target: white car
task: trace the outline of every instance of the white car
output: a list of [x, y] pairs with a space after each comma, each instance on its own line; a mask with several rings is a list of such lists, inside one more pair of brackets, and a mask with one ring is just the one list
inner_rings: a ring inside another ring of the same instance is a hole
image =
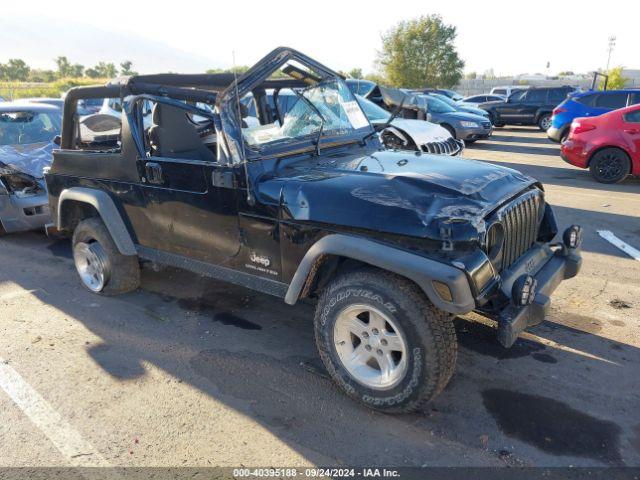
[[493, 95], [495, 94], [502, 95], [508, 98], [515, 92], [520, 91], [526, 90], [531, 87], [527, 85], [508, 85], [506, 86], [499, 86], [493, 87], [489, 94]]
[[[437, 124], [428, 121], [399, 118], [394, 118], [390, 125], [379, 132], [381, 140], [387, 148], [420, 151], [427, 153], [450, 155], [458, 155], [464, 150], [464, 142], [454, 139], [449, 131]], [[359, 95], [355, 95], [370, 123], [377, 129], [382, 128], [387, 122], [391, 114], [371, 101]]]

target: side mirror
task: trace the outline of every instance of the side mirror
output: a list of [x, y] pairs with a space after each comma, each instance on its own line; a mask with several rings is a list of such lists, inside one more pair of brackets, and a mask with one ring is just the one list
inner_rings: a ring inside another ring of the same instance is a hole
[[56, 135], [53, 139], [53, 143], [59, 147], [61, 146], [61, 137], [60, 135]]

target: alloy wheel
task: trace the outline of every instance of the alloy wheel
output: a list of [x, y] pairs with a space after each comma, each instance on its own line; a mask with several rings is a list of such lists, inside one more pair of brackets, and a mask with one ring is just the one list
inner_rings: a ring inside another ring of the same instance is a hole
[[100, 292], [105, 286], [109, 279], [110, 271], [110, 263], [107, 255], [103, 247], [97, 242], [94, 241], [89, 243], [79, 242], [74, 246], [73, 252], [75, 265], [81, 280], [88, 289], [94, 292]]
[[342, 364], [351, 376], [358, 382], [368, 388], [379, 390], [387, 390], [394, 387], [404, 378], [408, 364], [408, 346], [403, 334], [396, 323], [388, 316], [377, 309], [366, 305], [351, 305], [340, 312], [335, 321], [333, 333], [334, 346]]
[[612, 153], [607, 153], [600, 158], [596, 166], [596, 169], [600, 177], [606, 180], [610, 180], [619, 178], [623, 173], [623, 167], [622, 162], [618, 154]]

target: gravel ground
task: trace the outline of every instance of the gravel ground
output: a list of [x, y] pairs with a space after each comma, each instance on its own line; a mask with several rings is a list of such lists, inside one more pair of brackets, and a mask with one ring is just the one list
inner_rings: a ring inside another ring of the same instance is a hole
[[455, 319], [460, 346], [457, 370], [451, 383], [423, 415], [389, 416], [368, 411], [343, 396], [326, 376], [314, 348], [310, 305], [287, 306], [280, 300], [172, 269], [144, 270], [141, 290], [112, 299], [92, 295], [79, 286], [67, 242], [32, 233], [2, 237], [0, 248], [0, 466], [116, 465], [121, 466], [295, 466], [312, 465], [565, 466], [640, 465], [640, 328], [640, 264], [599, 237], [595, 230], [606, 229], [640, 249], [640, 182], [633, 180], [610, 187], [593, 182], [588, 173], [562, 163], [556, 146], [535, 128], [498, 128], [491, 139], [468, 147], [463, 155], [515, 168], [542, 180], [562, 226], [575, 223], [585, 226], [584, 267], [578, 278], [563, 283], [555, 294], [549, 320], [522, 336], [514, 347], [506, 351], [495, 342], [493, 325], [474, 317]]

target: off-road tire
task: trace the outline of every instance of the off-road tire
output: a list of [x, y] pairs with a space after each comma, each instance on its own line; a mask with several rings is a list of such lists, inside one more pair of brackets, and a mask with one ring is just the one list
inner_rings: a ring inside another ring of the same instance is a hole
[[138, 257], [122, 255], [118, 250], [111, 236], [103, 222], [100, 218], [94, 217], [81, 221], [74, 230], [72, 241], [72, 247], [75, 251], [75, 246], [80, 242], [90, 243], [93, 242], [98, 242], [105, 251], [110, 264], [110, 273], [109, 277], [101, 291], [92, 293], [98, 293], [104, 295], [116, 295], [132, 291], [138, 288], [140, 283], [140, 267]]
[[[545, 132], [550, 128], [551, 124], [551, 114], [544, 114], [539, 117], [537, 124], [540, 130]], [[547, 124], [546, 128], [543, 126]]]
[[[631, 170], [631, 163], [628, 155], [620, 149], [611, 147], [612, 148], [605, 148], [596, 152], [592, 157], [589, 163], [590, 172], [593, 178], [600, 183], [609, 184], [619, 183], [625, 179], [629, 174]], [[603, 162], [613, 162], [614, 166], [617, 164], [619, 171], [615, 172], [606, 172], [603, 168]]]
[[[456, 335], [451, 315], [436, 308], [415, 284], [397, 275], [376, 269], [365, 269], [341, 275], [331, 282], [323, 292], [317, 305], [314, 322], [316, 343], [321, 359], [332, 378], [346, 394], [368, 407], [387, 413], [407, 413], [417, 411], [444, 389], [454, 372], [457, 354]], [[349, 374], [338, 356], [333, 339], [334, 325], [339, 313], [349, 306], [357, 304], [371, 305], [391, 318], [402, 330], [408, 345], [408, 366], [404, 376], [395, 387], [385, 390], [377, 390], [366, 387]]]

